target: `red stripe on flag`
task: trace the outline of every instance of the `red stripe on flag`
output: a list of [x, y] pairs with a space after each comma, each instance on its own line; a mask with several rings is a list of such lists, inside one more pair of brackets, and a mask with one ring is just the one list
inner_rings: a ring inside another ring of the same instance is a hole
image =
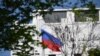
[[43, 42], [42, 41], [43, 45], [45, 45], [46, 46], [53, 51], [60, 51], [59, 47], [61, 46], [56, 45], [56, 44], [49, 40], [42, 40]]

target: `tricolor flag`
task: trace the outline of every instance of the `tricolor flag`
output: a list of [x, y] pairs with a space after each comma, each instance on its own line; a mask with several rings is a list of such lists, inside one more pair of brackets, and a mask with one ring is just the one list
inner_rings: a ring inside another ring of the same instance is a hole
[[47, 46], [47, 47], [53, 51], [60, 51], [60, 49], [59, 48], [64, 45], [63, 44], [60, 40], [60, 39], [57, 38], [52, 35], [44, 30], [42, 30], [42, 35], [41, 33], [42, 37], [42, 41], [43, 45]]

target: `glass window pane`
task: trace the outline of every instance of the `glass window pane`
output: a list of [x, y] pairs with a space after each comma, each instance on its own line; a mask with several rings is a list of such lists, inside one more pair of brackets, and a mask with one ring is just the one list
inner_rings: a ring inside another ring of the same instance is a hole
[[44, 21], [47, 23], [57, 23], [61, 22], [61, 18], [66, 18], [66, 11], [55, 11], [50, 14], [46, 14], [44, 17]]

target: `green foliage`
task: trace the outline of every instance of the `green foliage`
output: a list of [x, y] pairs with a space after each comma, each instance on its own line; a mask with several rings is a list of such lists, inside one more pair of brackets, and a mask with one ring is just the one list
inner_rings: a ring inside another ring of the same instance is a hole
[[[89, 1], [87, 0], [87, 3], [86, 0], [83, 0], [80, 2], [84, 3], [83, 6], [84, 7], [89, 9], [87, 9], [83, 10], [85, 9], [81, 10], [83, 9], [79, 10], [81, 9], [77, 10], [76, 11], [77, 7], [73, 7], [73, 12], [75, 12], [76, 18], [76, 22], [84, 22], [89, 21], [94, 22], [99, 20], [98, 15], [99, 17], [98, 13], [98, 9], [97, 11], [95, 4], [94, 5], [93, 1]], [[91, 20], [87, 20], [90, 18], [91, 18]]]
[[88, 51], [89, 56], [100, 56], [100, 49], [98, 48], [93, 48]]
[[[73, 11], [75, 12], [75, 21], [78, 22], [83, 22], [92, 21], [90, 22], [94, 21], [92, 22], [97, 21], [99, 20], [98, 15], [99, 17], [98, 12], [98, 10], [94, 9], [93, 10], [91, 9], [87, 10], [77, 10]], [[90, 18], [91, 18], [91, 20], [87, 20]]]

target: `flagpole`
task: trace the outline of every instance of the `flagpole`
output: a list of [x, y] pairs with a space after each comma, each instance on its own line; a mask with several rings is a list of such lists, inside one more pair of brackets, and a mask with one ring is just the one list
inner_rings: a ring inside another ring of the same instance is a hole
[[[45, 49], [42, 43], [42, 56], [45, 56]], [[41, 39], [43, 43], [42, 36], [41, 38]], [[42, 19], [43, 21], [43, 16]]]
[[[42, 23], [37, 21], [41, 21], [37, 18], [42, 16], [40, 15], [36, 15], [37, 25], [37, 29], [39, 32], [40, 28], [39, 29], [40, 25], [39, 23]], [[41, 54], [42, 52], [42, 56], [45, 56], [45, 50], [42, 45], [41, 43], [42, 50]], [[43, 20], [43, 19], [42, 18], [42, 20]], [[38, 37], [37, 38], [38, 40]], [[41, 39], [42, 41], [42, 38]]]
[[45, 50], [42, 46], [42, 56], [45, 56]]
[[[38, 24], [39, 26], [38, 21], [38, 17], [37, 19], [38, 15], [37, 13], [36, 16], [36, 27], [38, 32], [39, 30]], [[39, 36], [37, 34], [36, 41], [36, 45], [39, 45], [38, 44], [38, 38]], [[38, 47], [39, 46], [37, 46], [37, 47]], [[34, 56], [35, 56], [35, 55], [34, 54]]]

